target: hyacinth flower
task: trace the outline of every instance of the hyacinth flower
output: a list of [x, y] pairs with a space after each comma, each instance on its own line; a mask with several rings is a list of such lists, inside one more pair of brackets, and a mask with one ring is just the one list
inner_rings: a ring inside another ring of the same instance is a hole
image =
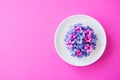
[[82, 55], [82, 52], [79, 48], [75, 53], [75, 55], [79, 57], [80, 56]]
[[72, 43], [73, 42], [70, 41], [66, 42], [66, 44], [69, 49], [73, 47], [72, 44]]
[[86, 30], [84, 30], [84, 31], [86, 35], [90, 35], [91, 36], [93, 32], [93, 31], [88, 25]]
[[85, 50], [89, 53], [91, 53], [93, 49], [92, 45], [86, 44], [84, 47]]
[[91, 36], [88, 35], [84, 38], [85, 42], [91, 42], [92, 40]]
[[82, 24], [78, 23], [79, 24], [75, 24], [71, 26], [70, 27], [68, 31], [65, 36], [64, 40], [67, 48], [68, 48], [71, 53], [72, 56], [77, 56], [79, 58], [83, 58], [81, 57], [88, 56], [91, 52], [92, 54], [93, 49], [94, 51], [96, 47], [96, 43], [98, 39], [97, 40], [97, 36], [94, 32], [93, 29], [88, 26], [83, 26]]

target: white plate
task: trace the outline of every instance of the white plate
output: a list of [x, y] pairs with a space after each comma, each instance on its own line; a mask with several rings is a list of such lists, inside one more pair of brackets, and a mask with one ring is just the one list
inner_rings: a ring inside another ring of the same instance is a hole
[[[91, 64], [97, 61], [102, 55], [105, 49], [106, 45], [106, 35], [104, 30], [101, 24], [95, 19], [89, 16], [85, 15], [75, 15], [71, 16], [63, 20], [59, 25], [57, 29], [55, 34], [54, 41], [55, 47], [59, 56], [66, 62], [72, 65], [77, 66], [86, 66]], [[84, 25], [89, 25], [94, 31], [97, 36], [98, 39], [96, 49], [92, 51], [92, 52], [89, 56], [80, 58], [71, 56], [71, 54], [68, 49], [67, 49], [65, 44], [64, 42], [64, 38], [66, 33], [70, 26], [71, 25], [73, 25], [77, 23], [82, 23]]]

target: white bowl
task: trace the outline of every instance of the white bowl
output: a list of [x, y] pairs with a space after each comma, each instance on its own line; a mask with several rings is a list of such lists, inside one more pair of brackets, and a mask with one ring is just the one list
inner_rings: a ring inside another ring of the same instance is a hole
[[[95, 19], [87, 15], [74, 15], [72, 16], [71, 16], [63, 20], [59, 25], [57, 29], [55, 34], [54, 41], [55, 47], [59, 56], [66, 62], [72, 65], [77, 66], [86, 66], [91, 64], [97, 61], [102, 55], [105, 49], [106, 45], [106, 35], [104, 30], [101, 24]], [[77, 23], [81, 23], [85, 25], [89, 25], [94, 31], [97, 36], [98, 39], [96, 49], [92, 51], [92, 52], [89, 56], [80, 58], [71, 56], [71, 54], [68, 49], [67, 49], [65, 44], [64, 41], [65, 35], [71, 24], [72, 25]]]

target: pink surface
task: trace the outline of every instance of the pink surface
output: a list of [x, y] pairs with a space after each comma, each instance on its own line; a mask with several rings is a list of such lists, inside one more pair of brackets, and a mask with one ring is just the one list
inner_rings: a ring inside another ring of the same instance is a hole
[[[0, 0], [0, 80], [120, 80], [120, 46], [120, 0], [67, 0], [69, 1], [61, 0], [8, 0]], [[68, 64], [63, 61], [58, 55], [55, 49], [54, 44], [54, 35], [58, 25], [63, 19], [74, 14], [86, 14], [91, 16], [99, 20], [103, 26], [106, 32], [107, 36], [107, 47], [102, 57], [95, 63], [89, 66], [85, 67], [75, 67]]]

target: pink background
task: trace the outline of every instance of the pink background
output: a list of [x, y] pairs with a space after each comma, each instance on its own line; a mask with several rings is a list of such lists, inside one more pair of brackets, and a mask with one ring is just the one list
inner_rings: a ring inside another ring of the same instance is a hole
[[[65, 0], [12, 0], [0, 0], [0, 80], [120, 80], [120, 41], [120, 0]], [[75, 14], [86, 14], [98, 19], [103, 26], [106, 32], [107, 36], [107, 47], [102, 57], [95, 63], [89, 66], [85, 67], [75, 67], [68, 64], [63, 61], [58, 55], [55, 49], [54, 44], [54, 35], [58, 25], [65, 18]]]

